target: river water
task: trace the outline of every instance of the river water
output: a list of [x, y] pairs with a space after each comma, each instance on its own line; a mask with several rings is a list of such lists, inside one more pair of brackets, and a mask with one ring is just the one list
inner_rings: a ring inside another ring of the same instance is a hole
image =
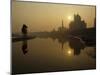
[[81, 42], [77, 40], [76, 41], [74, 40], [66, 40], [66, 41], [59, 39], [61, 40], [49, 38], [36, 38], [34, 39], [21, 41], [15, 42], [12, 43], [12, 72], [17, 74], [32, 73], [47, 72], [64, 71], [77, 70], [94, 69], [96, 68], [96, 50], [95, 46], [88, 46], [81, 44]]

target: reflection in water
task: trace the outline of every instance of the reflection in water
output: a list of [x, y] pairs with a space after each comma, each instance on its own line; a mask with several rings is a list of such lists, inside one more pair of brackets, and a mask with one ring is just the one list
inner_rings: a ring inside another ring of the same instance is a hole
[[[65, 54], [69, 56], [76, 55], [80, 55], [82, 49], [83, 50], [84, 50], [86, 46], [83, 40], [77, 37], [72, 37], [68, 39], [61, 38], [57, 38], [59, 43], [61, 44], [61, 48], [64, 52]], [[94, 49], [90, 51], [88, 49], [88, 52], [86, 52], [87, 55], [94, 59], [96, 58], [96, 50], [95, 46], [91, 45], [90, 46], [90, 47], [94, 47]], [[68, 42], [68, 46], [69, 45], [67, 49], [64, 49], [64, 45], [67, 41]]]
[[69, 50], [66, 52], [70, 55], [73, 53], [71, 52], [73, 51]]
[[[67, 38], [67, 39], [66, 38], [57, 38], [59, 43], [61, 44], [61, 48], [62, 50], [65, 50], [65, 54], [69, 55], [70, 57], [73, 54], [73, 55], [80, 55], [81, 52], [81, 50], [84, 50], [85, 47], [85, 44], [83, 40], [77, 37], [71, 37], [71, 38], [69, 38], [69, 39]], [[23, 54], [26, 54], [29, 51], [27, 50], [27, 40], [25, 40], [22, 42], [22, 51], [23, 51]], [[95, 51], [93, 52], [93, 51], [90, 53], [87, 52], [87, 55], [92, 57], [92, 58], [96, 58], [96, 56], [94, 54], [96, 54]], [[64, 45], [67, 41], [69, 45], [69, 48], [66, 49], [64, 49]], [[53, 38], [52, 38], [53, 39]], [[53, 41], [54, 41], [54, 40]], [[95, 50], [95, 49], [94, 50]], [[94, 54], [93, 53], [94, 53]]]
[[[81, 53], [81, 50], [83, 50], [85, 48], [85, 44], [83, 40], [77, 37], [72, 37], [67, 39], [66, 38], [57, 38], [58, 39], [58, 41], [61, 45], [62, 50], [64, 50], [64, 44], [67, 42], [69, 43], [69, 46], [70, 48], [65, 49], [67, 50], [67, 53], [68, 55], [72, 55], [73, 52], [74, 52], [74, 55], [79, 55]], [[73, 51], [74, 50], [74, 51]]]
[[[13, 73], [26, 73], [33, 72], [31, 73], [42, 72], [58, 71], [67, 70], [65, 71], [69, 70], [90, 69], [95, 69], [95, 59], [91, 59], [91, 57], [95, 57], [92, 54], [92, 52], [95, 52], [90, 50], [95, 50], [93, 46], [89, 47], [85, 46], [83, 41], [81, 39], [77, 38], [57, 38], [57, 40], [53, 41], [52, 42], [51, 38], [46, 39], [36, 38], [35, 39], [29, 40], [25, 40], [21, 42], [19, 42], [13, 43], [13, 63], [14, 63], [12, 67], [13, 69]], [[24, 57], [23, 55], [24, 54], [28, 54], [29, 55]], [[31, 49], [30, 52], [28, 53], [28, 49]], [[21, 52], [20, 51], [24, 52], [23, 53], [23, 54]], [[23, 61], [25, 61], [24, 63], [23, 65]], [[62, 47], [60, 46], [61, 44], [62, 46]], [[79, 55], [77, 56], [74, 55]], [[79, 64], [76, 63], [81, 63]]]
[[67, 49], [66, 51], [65, 49], [65, 54], [68, 56], [73, 56], [73, 50], [71, 49]]
[[68, 40], [65, 38], [58, 38], [57, 37], [58, 41], [61, 45], [62, 51], [64, 47], [64, 45]]
[[92, 49], [91, 50], [86, 52], [88, 56], [89, 56], [94, 59], [96, 59], [96, 48]]
[[72, 38], [68, 40], [70, 41], [69, 42], [70, 48], [74, 49], [74, 55], [79, 55], [82, 49], [83, 50], [85, 47], [85, 45], [83, 41], [79, 38]]
[[28, 52], [27, 47], [27, 40], [23, 40], [25, 41], [22, 41], [22, 48], [23, 54], [26, 54]]

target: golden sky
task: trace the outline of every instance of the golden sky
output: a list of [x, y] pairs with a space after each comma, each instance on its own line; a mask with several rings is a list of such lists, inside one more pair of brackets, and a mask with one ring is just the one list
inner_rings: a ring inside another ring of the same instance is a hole
[[95, 6], [90, 6], [76, 5], [60, 4], [48, 3], [44, 3], [28, 2], [19, 2], [13, 1], [12, 4], [12, 31], [15, 32], [20, 32], [21, 30], [22, 25], [25, 24], [28, 26], [28, 31], [31, 32], [46, 31], [50, 31], [55, 28], [56, 29], [60, 26], [63, 18], [64, 26], [68, 28], [69, 27], [69, 23], [73, 17], [73, 15], [78, 13], [82, 18], [83, 21], [84, 19], [87, 24], [87, 27], [93, 27], [94, 20], [96, 11], [95, 10]]

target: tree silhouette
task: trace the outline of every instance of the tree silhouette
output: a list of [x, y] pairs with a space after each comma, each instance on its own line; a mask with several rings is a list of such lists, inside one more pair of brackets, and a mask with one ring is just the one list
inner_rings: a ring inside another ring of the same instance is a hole
[[22, 34], [26, 36], [27, 34], [27, 27], [28, 29], [27, 25], [23, 24], [22, 28], [21, 31], [22, 29]]
[[70, 32], [71, 31], [82, 30], [86, 29], [86, 24], [84, 20], [81, 20], [81, 19], [80, 15], [76, 14], [78, 15], [74, 15], [74, 20], [70, 22], [69, 27]]

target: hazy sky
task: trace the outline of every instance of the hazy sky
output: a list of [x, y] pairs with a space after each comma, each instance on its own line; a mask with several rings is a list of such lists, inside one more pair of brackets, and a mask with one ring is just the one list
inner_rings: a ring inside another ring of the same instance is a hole
[[[69, 27], [69, 23], [73, 17], [73, 15], [78, 13], [82, 18], [83, 21], [84, 19], [87, 24], [87, 27], [92, 27], [94, 22], [95, 14], [95, 6], [84, 6], [72, 5], [62, 4], [58, 4], [42, 3], [26, 2], [19, 2], [13, 1], [12, 4], [12, 31], [15, 32], [21, 32], [21, 28], [23, 24], [26, 24], [28, 27], [28, 31], [30, 32], [45, 31], [50, 31], [55, 28], [56, 30], [60, 25], [61, 27], [62, 18], [64, 22], [64, 26], [68, 28]], [[71, 17], [70, 18], [70, 19], [67, 18]]]

